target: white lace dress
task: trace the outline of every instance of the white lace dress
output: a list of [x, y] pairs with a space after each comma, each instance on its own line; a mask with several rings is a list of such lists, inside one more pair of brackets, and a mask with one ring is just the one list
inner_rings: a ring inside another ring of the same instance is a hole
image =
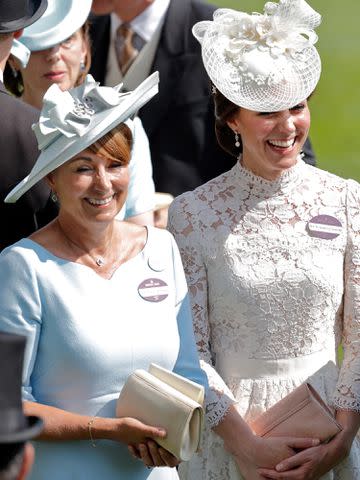
[[[169, 228], [174, 235], [180, 248], [192, 299], [195, 332], [202, 364], [209, 378], [210, 388], [206, 408], [208, 422], [204, 432], [201, 451], [188, 463], [181, 466], [181, 477], [188, 480], [233, 480], [241, 478], [231, 457], [225, 452], [222, 440], [210, 430], [223, 418], [230, 404], [236, 402], [245, 420], [253, 419], [308, 378], [327, 402], [339, 409], [360, 410], [360, 185], [307, 165], [300, 160], [277, 181], [267, 181], [252, 174], [238, 163], [229, 171], [193, 191], [177, 197], [170, 209]], [[360, 442], [356, 437], [349, 457], [323, 478], [327, 480], [342, 479], [351, 480], [360, 479]], [[337, 347], [341, 342], [344, 348], [344, 358], [340, 372], [335, 364]]]

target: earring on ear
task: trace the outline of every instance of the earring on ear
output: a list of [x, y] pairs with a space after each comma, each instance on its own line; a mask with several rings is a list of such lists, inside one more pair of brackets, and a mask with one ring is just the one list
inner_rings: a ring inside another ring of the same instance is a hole
[[8, 64], [9, 64], [12, 74], [14, 78], [17, 78], [19, 73], [17, 69], [9, 62]]
[[85, 71], [86, 65], [85, 66], [85, 61], [83, 58], [80, 62], [80, 69], [82, 72]]
[[241, 146], [238, 132], [235, 131], [234, 133], [235, 135], [235, 147], [238, 148]]
[[51, 195], [50, 196], [52, 201], [55, 203], [58, 201], [58, 197], [55, 191], [51, 191]]

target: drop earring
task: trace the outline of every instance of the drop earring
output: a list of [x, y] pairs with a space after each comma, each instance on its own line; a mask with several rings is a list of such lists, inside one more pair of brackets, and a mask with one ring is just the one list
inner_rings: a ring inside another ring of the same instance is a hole
[[18, 77], [18, 73], [19, 73], [17, 69], [9, 62], [8, 64], [10, 67], [13, 77], [16, 78]]
[[51, 191], [51, 195], [50, 196], [52, 201], [55, 203], [59, 200], [58, 199], [57, 195], [55, 191]]
[[235, 134], [235, 147], [238, 148], [241, 146], [238, 132], [234, 132]]
[[84, 59], [83, 58], [80, 62], [80, 69], [83, 73], [85, 71], [85, 67], [86, 67]]

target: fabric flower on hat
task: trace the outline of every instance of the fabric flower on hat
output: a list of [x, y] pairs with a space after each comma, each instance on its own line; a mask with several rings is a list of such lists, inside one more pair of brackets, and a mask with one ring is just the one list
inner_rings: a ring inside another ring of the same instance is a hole
[[[257, 75], [251, 71], [251, 58], [245, 55], [255, 49], [261, 52], [268, 51], [273, 58], [277, 58], [283, 55], [294, 56], [299, 55], [307, 48], [316, 43], [318, 38], [313, 29], [320, 23], [321, 17], [302, 0], [295, 2], [288, 0], [283, 0], [278, 3], [268, 2], [265, 6], [263, 15], [255, 13], [250, 15], [228, 9], [220, 9], [214, 16], [214, 22], [221, 23], [221, 33], [224, 37], [224, 51], [225, 57], [243, 72], [247, 73], [249, 80], [255, 80], [262, 83], [267, 79], [262, 75]], [[274, 71], [268, 79], [272, 83], [279, 80], [274, 78]]]
[[42, 150], [48, 146], [61, 135], [70, 138], [74, 136], [82, 136], [87, 132], [91, 125], [92, 119], [94, 115], [102, 111], [120, 104], [129, 93], [120, 93], [119, 90], [99, 86], [100, 84], [94, 81], [92, 75], [87, 75], [85, 82], [81, 85], [69, 91], [62, 91], [57, 84], [53, 84], [47, 91], [43, 100], [43, 106], [40, 116], [39, 123], [32, 127], [37, 138], [39, 149]]

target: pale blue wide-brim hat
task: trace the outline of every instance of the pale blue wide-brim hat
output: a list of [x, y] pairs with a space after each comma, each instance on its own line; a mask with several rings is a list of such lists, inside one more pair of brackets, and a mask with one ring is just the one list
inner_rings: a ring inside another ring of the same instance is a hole
[[68, 38], [84, 25], [87, 19], [91, 10], [92, 0], [48, 0], [48, 7], [43, 16], [30, 26], [24, 29], [23, 35], [18, 40], [27, 47], [31, 51], [38, 51], [47, 49], [62, 42]]
[[133, 91], [124, 93], [121, 92], [122, 83], [116, 87], [102, 87], [95, 81], [91, 75], [87, 75], [85, 82], [81, 86], [63, 92], [56, 83], [50, 86], [44, 96], [39, 122], [33, 125], [33, 129], [37, 138], [40, 154], [30, 173], [17, 185], [10, 192], [5, 199], [5, 203], [14, 203], [35, 184], [50, 173], [93, 144], [120, 123], [126, 123], [133, 132], [132, 118], [158, 91], [159, 76], [158, 72], [154, 72]]

